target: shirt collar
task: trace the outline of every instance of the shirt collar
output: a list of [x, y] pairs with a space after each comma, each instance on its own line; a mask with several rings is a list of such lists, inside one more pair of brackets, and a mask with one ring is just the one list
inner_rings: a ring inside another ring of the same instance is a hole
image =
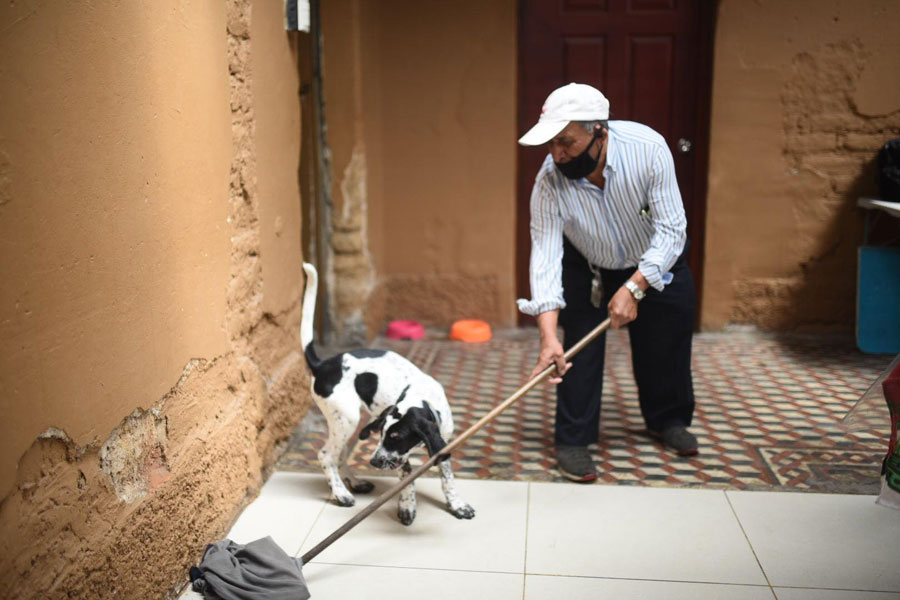
[[606, 167], [607, 167], [614, 172], [616, 171], [617, 157], [617, 145], [615, 142], [615, 137], [612, 130], [608, 128], [607, 146]]

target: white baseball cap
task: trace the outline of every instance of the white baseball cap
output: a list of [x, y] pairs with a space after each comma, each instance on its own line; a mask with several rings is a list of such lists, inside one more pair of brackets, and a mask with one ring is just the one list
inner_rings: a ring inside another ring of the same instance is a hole
[[541, 145], [548, 142], [566, 127], [570, 121], [584, 121], [605, 120], [609, 119], [609, 101], [600, 91], [590, 85], [574, 83], [570, 83], [553, 91], [547, 98], [542, 108], [539, 120], [529, 131], [518, 140], [519, 144], [529, 146]]

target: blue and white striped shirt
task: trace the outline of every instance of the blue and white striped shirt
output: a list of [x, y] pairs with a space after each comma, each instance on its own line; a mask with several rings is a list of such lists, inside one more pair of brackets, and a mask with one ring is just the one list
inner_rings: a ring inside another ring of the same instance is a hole
[[629, 121], [610, 121], [606, 162], [604, 169], [605, 189], [601, 189], [584, 178], [573, 181], [560, 174], [549, 153], [536, 177], [531, 198], [531, 238], [530, 279], [532, 300], [520, 299], [516, 302], [523, 313], [535, 315], [551, 310], [564, 308], [562, 281], [563, 233], [594, 266], [610, 269], [637, 267], [651, 286], [660, 291], [674, 278], [670, 270], [683, 250], [686, 242], [686, 219], [675, 175], [672, 155], [663, 137], [647, 126]]

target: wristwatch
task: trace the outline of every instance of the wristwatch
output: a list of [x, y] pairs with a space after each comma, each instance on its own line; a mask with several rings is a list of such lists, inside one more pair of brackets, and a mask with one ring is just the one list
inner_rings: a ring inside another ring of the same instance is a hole
[[645, 297], [645, 292], [635, 283], [631, 280], [627, 280], [624, 285], [625, 288], [629, 290], [636, 301], [639, 301]]

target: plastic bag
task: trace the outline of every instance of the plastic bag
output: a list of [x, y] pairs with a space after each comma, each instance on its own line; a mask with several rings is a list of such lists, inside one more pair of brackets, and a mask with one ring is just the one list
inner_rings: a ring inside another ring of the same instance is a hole
[[898, 355], [862, 396], [839, 424], [845, 431], [880, 430], [890, 428], [888, 451], [882, 465], [881, 491], [876, 503], [900, 510], [900, 445], [897, 440], [900, 427], [900, 355]]
[[871, 385], [837, 425], [847, 432], [861, 432], [875, 430], [886, 431], [890, 426], [890, 412], [884, 394], [882, 383], [887, 377], [900, 363], [900, 356], [899, 354]]

